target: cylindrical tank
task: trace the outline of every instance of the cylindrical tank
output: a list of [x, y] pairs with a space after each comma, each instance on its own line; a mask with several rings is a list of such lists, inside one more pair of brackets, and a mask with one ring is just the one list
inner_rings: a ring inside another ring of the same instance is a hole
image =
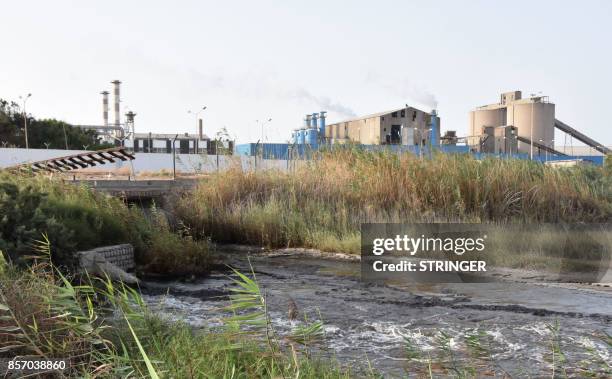
[[484, 134], [484, 127], [496, 127], [506, 125], [506, 107], [498, 107], [496, 108], [479, 108], [470, 112], [470, 125], [468, 139], [467, 141], [468, 145], [477, 147], [478, 148]]
[[291, 143], [293, 144], [297, 143], [297, 133], [298, 129], [294, 129], [293, 131], [292, 129], [291, 136]]
[[319, 114], [319, 135], [322, 139], [326, 136], [326, 132], [325, 130], [326, 126], [325, 122], [326, 116], [326, 111], [321, 111]]
[[306, 129], [299, 129], [297, 132], [297, 144], [304, 144], [305, 142], [305, 135]]
[[431, 119], [430, 132], [430, 137], [431, 145], [434, 146], [439, 146], [440, 143], [439, 138], [440, 134], [439, 123], [439, 119], [437, 115], [436, 109], [432, 110], [430, 115]]
[[[507, 110], [508, 125], [512, 125], [516, 127], [519, 136], [527, 138], [534, 142], [549, 146], [553, 146], [554, 133], [555, 105], [551, 103], [540, 102], [537, 97], [535, 101], [524, 103], [515, 103], [509, 106]], [[518, 151], [524, 153], [530, 153], [530, 144], [520, 143]], [[538, 154], [538, 149], [534, 146], [534, 155]]]
[[317, 127], [318, 115], [318, 113], [313, 113], [311, 119], [311, 123], [310, 127], [315, 128]]
[[484, 127], [490, 126], [494, 127], [507, 125], [506, 120], [506, 112], [505, 108], [483, 109], [477, 109], [470, 112], [470, 135], [473, 136], [482, 135]]
[[306, 132], [305, 137], [305, 143], [309, 145], [313, 146], [317, 145], [318, 132], [316, 128], [310, 128], [305, 131]]

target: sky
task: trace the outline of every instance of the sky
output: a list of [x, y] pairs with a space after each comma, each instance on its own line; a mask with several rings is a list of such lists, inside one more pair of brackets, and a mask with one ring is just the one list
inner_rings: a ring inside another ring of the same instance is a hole
[[612, 1], [413, 1], [291, 1], [135, 1], [4, 1], [0, 15], [0, 33], [3, 37], [0, 58], [0, 97], [11, 101], [32, 92], [26, 109], [36, 117], [61, 119], [73, 124], [102, 124], [101, 90], [112, 91], [111, 80], [122, 80], [122, 114], [129, 110], [136, 112], [136, 132], [197, 132], [197, 120], [188, 111], [208, 107], [202, 114], [205, 134], [213, 135], [224, 126], [238, 142], [251, 142], [262, 138], [261, 120], [273, 119], [264, 123], [263, 139], [276, 142], [288, 141], [292, 129], [302, 125], [304, 114], [327, 110], [329, 122], [401, 107], [406, 103], [428, 111], [435, 106], [440, 114], [442, 130], [456, 130], [460, 136], [468, 133], [468, 112], [476, 106], [497, 102], [502, 91], [522, 90], [524, 95], [541, 92], [556, 104], [556, 117], [604, 144], [612, 146], [612, 127], [609, 116], [600, 116], [610, 107], [612, 80]]

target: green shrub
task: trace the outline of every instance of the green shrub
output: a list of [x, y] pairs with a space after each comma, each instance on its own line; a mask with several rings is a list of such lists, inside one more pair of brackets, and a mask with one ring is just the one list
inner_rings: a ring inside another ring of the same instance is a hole
[[121, 200], [102, 193], [97, 193], [85, 186], [78, 186], [41, 176], [10, 175], [6, 173], [0, 173], [0, 250], [5, 251], [10, 259], [16, 263], [23, 263], [25, 257], [31, 254], [31, 244], [44, 234], [49, 236], [53, 263], [71, 268], [75, 263], [75, 252], [113, 244], [129, 243], [134, 246], [137, 263], [157, 273], [176, 274], [201, 274], [206, 272], [210, 258], [207, 242], [194, 242], [191, 238], [176, 234], [166, 224], [160, 223], [158, 219], [149, 220], [141, 209], [130, 207]]

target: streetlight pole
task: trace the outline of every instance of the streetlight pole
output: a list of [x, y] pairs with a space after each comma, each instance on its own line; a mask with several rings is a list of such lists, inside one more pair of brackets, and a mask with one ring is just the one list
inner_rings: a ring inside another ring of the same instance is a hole
[[[403, 144], [404, 135], [403, 137], [404, 129], [408, 129], [408, 115], [409, 107], [407, 103], [405, 105], [405, 113], [404, 124], [401, 132], [402, 134], [402, 136], [400, 138], [400, 145]], [[408, 144], [409, 141], [406, 140], [406, 144]], [[407, 135], [406, 138], [407, 140]]]
[[175, 147], [175, 143], [178, 137], [178, 134], [176, 134], [173, 140], [172, 145], [173, 166], [173, 180], [176, 180], [176, 161], [175, 157], [176, 157]]
[[418, 133], [419, 135], [418, 145], [419, 147], [419, 157], [421, 160], [422, 156], [422, 135], [421, 131], [418, 127], [414, 127], [415, 132], [420, 132]]
[[27, 93], [29, 94], [28, 95], [24, 97], [22, 96], [18, 97], [23, 100], [23, 113], [24, 121], [25, 141], [26, 149], [29, 149], [28, 133], [27, 124], [27, 118], [26, 105], [27, 101], [32, 95], [31, 93]]
[[207, 106], [202, 106], [202, 108], [197, 111], [188, 110], [188, 113], [193, 114], [195, 115], [196, 127], [196, 131], [195, 136], [196, 134], [196, 139], [194, 142], [194, 153], [198, 154], [198, 147], [200, 139], [199, 134], [200, 130], [198, 117], [203, 111], [207, 109]]
[[207, 106], [203, 106], [202, 108], [197, 111], [188, 110], [188, 113], [193, 114], [195, 115], [196, 127], [196, 135], [200, 134], [199, 133], [199, 126], [198, 117], [203, 111], [207, 109]]
[[531, 94], [531, 116], [530, 135], [530, 160], [533, 160], [533, 132], [534, 114], [535, 94]]
[[[554, 150], [554, 139], [552, 139], [551, 142], [550, 148]], [[552, 157], [552, 151], [551, 153], [551, 159]]]
[[268, 122], [268, 123], [272, 121], [272, 118], [269, 118], [265, 120], [260, 122], [259, 120], [255, 120], [257, 124], [260, 124], [261, 132], [261, 142], [263, 143], [265, 142], [264, 133], [264, 127], [266, 122]]

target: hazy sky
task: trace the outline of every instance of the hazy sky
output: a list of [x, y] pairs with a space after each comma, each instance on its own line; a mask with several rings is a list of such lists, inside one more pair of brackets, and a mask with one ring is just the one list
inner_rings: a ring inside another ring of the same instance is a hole
[[207, 105], [204, 115], [205, 133], [212, 134], [224, 125], [242, 142], [260, 139], [261, 131], [254, 120], [272, 118], [266, 133], [269, 140], [286, 141], [292, 129], [301, 125], [304, 114], [327, 109], [330, 121], [401, 107], [406, 103], [428, 110], [437, 102], [443, 130], [452, 129], [466, 135], [469, 109], [497, 101], [500, 92], [519, 89], [526, 94], [542, 91], [556, 106], [557, 117], [603, 143], [612, 146], [612, 125], [604, 112], [610, 110], [612, 82], [612, 1], [317, 1], [98, 1], [12, 1], [3, 2], [0, 17], [1, 48], [0, 63], [0, 98], [14, 99], [31, 91], [27, 110], [38, 117], [53, 117], [77, 124], [102, 124], [100, 90], [111, 90], [110, 80], [122, 79], [122, 113], [129, 109], [137, 113], [136, 128], [138, 132], [196, 132], [196, 120], [186, 111]]

